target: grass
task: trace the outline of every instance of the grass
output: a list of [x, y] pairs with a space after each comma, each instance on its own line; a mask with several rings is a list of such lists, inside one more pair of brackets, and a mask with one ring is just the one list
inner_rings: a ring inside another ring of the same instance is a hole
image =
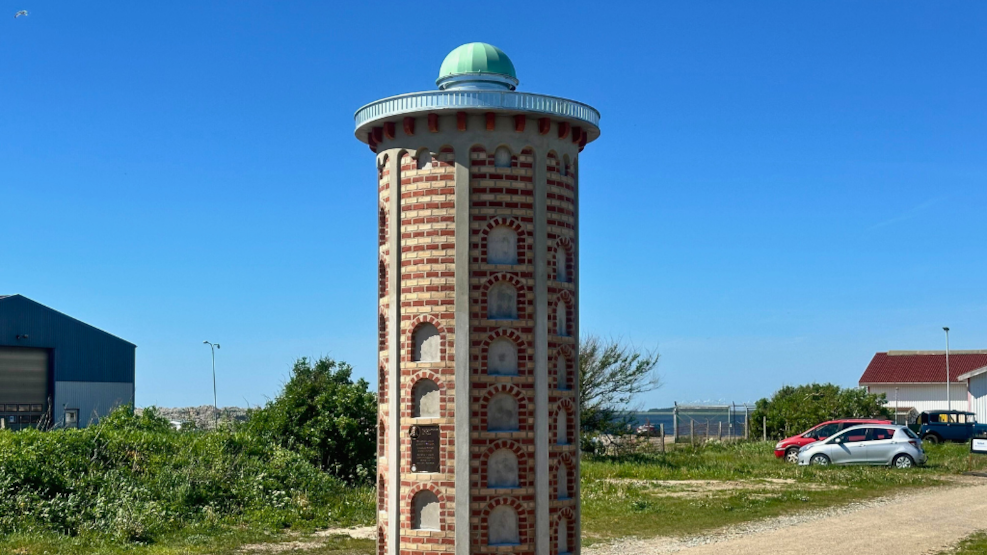
[[357, 539], [341, 536], [315, 538], [307, 534], [287, 534], [283, 532], [265, 532], [252, 529], [223, 527], [213, 528], [191, 527], [178, 532], [161, 537], [158, 542], [151, 544], [120, 543], [115, 541], [104, 541], [94, 538], [73, 538], [60, 535], [14, 534], [0, 539], [0, 553], [7, 555], [125, 555], [240, 555], [247, 553], [265, 554], [263, 549], [244, 551], [243, 546], [296, 541], [306, 545], [293, 549], [276, 550], [277, 554], [336, 555], [371, 555], [375, 550], [374, 540]]
[[[582, 464], [582, 507], [584, 545], [630, 536], [643, 537], [691, 535], [758, 519], [844, 504], [913, 488], [929, 487], [968, 469], [968, 447], [964, 445], [929, 446], [930, 464], [923, 468], [899, 470], [877, 467], [796, 467], [775, 459], [769, 443], [741, 443], [698, 448], [684, 447], [662, 454], [624, 456], [619, 458], [587, 457]], [[112, 534], [79, 533], [69, 534], [37, 527], [23, 527], [0, 533], [0, 553], [16, 555], [78, 555], [96, 553], [103, 555], [227, 555], [244, 552], [243, 545], [268, 543], [317, 542], [303, 549], [288, 549], [277, 553], [305, 553], [311, 555], [373, 555], [375, 542], [341, 537], [323, 538], [311, 535], [314, 530], [332, 525], [372, 524], [374, 495], [371, 487], [350, 487], [335, 491], [331, 500], [321, 497], [316, 508], [284, 507], [288, 514], [311, 512], [310, 518], [256, 515], [257, 508], [222, 517], [185, 518], [184, 525], [165, 530], [143, 539], [126, 541]], [[987, 537], [981, 535], [970, 538], [954, 555], [983, 553]], [[976, 458], [974, 469], [987, 470], [987, 457]]]
[[940, 555], [982, 555], [987, 553], [987, 532], [981, 532], [972, 535], [960, 543], [956, 548], [947, 551]]
[[[927, 466], [902, 471], [881, 467], [798, 467], [775, 460], [770, 443], [742, 443], [672, 450], [668, 454], [624, 457], [620, 459], [600, 458], [585, 460], [582, 465], [582, 511], [584, 544], [589, 544], [628, 536], [643, 537], [691, 535], [734, 524], [812, 509], [818, 509], [872, 498], [897, 491], [940, 484], [944, 478], [967, 470], [968, 446], [950, 444], [927, 447], [931, 459]], [[685, 480], [724, 481], [730, 484], [670, 484], [663, 482]], [[975, 469], [987, 469], [987, 457], [975, 459]]]

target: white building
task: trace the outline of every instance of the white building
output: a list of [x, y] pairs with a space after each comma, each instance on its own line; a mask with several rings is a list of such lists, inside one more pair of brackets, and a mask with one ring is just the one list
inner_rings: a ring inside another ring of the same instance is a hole
[[965, 381], [967, 385], [968, 405], [968, 410], [976, 413], [977, 418], [977, 422], [987, 423], [987, 365], [961, 375], [959, 379]]
[[974, 410], [968, 393], [967, 382], [962, 376], [987, 367], [987, 350], [971, 351], [949, 351], [949, 403], [947, 403], [947, 372], [945, 351], [890, 351], [883, 353], [876, 353], [860, 379], [859, 385], [866, 388], [869, 393], [885, 393], [889, 406], [896, 409], [900, 422], [904, 423], [907, 414], [916, 415], [924, 411], [937, 409]]

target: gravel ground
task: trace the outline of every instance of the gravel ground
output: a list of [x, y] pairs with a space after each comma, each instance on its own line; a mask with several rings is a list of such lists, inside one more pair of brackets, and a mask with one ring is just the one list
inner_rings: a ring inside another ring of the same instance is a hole
[[987, 478], [957, 478], [954, 484], [914, 493], [900, 494], [874, 500], [736, 526], [705, 535], [687, 538], [626, 539], [611, 543], [594, 545], [583, 550], [586, 555], [645, 555], [682, 552], [688, 555], [728, 554], [733, 555], [779, 555], [812, 553], [871, 555], [931, 555], [951, 547], [970, 534], [987, 528]]

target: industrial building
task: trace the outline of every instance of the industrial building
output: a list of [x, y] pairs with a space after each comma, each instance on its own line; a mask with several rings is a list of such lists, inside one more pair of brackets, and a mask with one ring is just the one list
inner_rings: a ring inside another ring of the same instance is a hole
[[972, 410], [973, 399], [968, 392], [968, 378], [976, 370], [987, 366], [987, 350], [960, 350], [949, 352], [948, 361], [945, 351], [892, 351], [876, 353], [859, 380], [859, 385], [871, 393], [886, 395], [889, 406], [896, 410], [896, 417], [900, 423], [910, 422], [922, 411], [947, 409], [958, 410]]
[[135, 376], [135, 345], [20, 295], [0, 296], [0, 418], [5, 428], [18, 430], [30, 427], [84, 427], [120, 405], [133, 403]]

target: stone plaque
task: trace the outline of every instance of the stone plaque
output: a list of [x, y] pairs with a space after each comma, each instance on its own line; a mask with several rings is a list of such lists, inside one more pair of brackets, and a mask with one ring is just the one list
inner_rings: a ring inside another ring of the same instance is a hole
[[435, 425], [412, 426], [410, 431], [411, 441], [411, 471], [422, 473], [439, 472], [440, 435], [439, 426]]

